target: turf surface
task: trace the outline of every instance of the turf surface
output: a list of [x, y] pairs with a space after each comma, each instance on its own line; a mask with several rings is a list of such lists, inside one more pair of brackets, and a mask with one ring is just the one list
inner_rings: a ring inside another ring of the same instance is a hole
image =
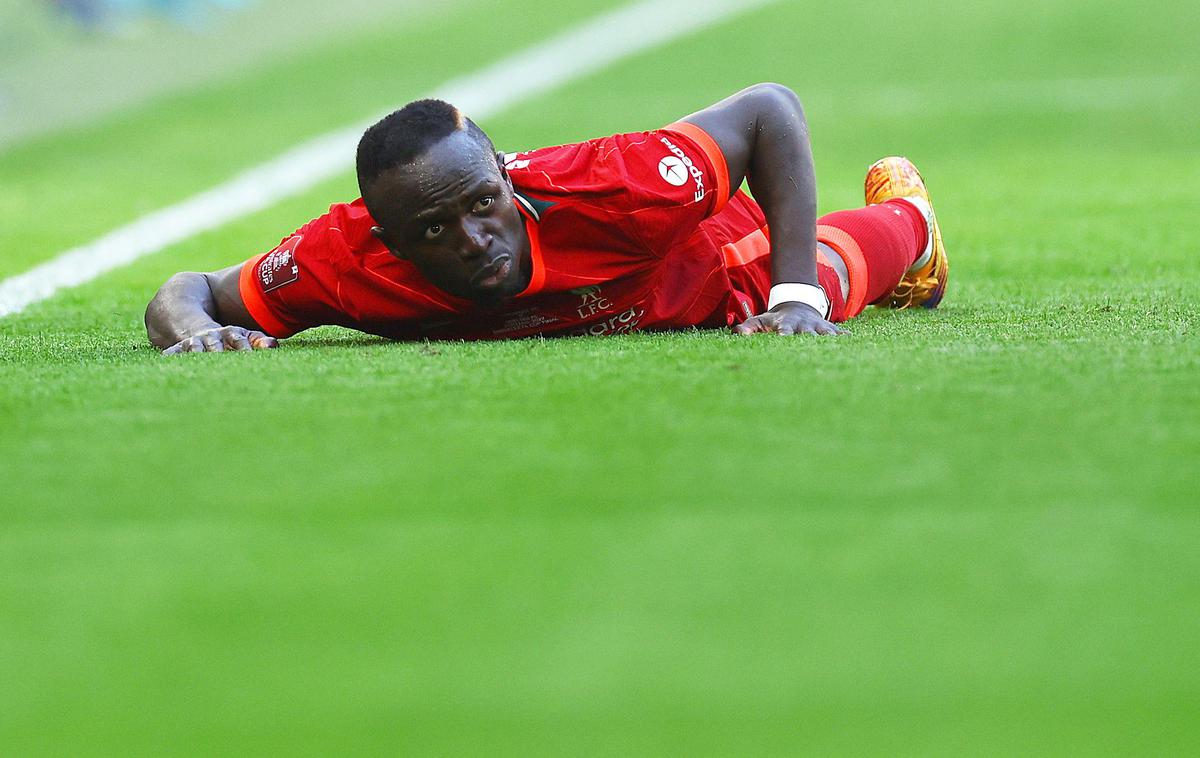
[[[518, 148], [661, 124], [756, 80], [782, 80], [802, 94], [813, 125], [823, 210], [858, 205], [864, 166], [889, 151], [909, 154], [928, 177], [953, 259], [951, 290], [938, 312], [865, 314], [842, 339], [737, 338], [719, 332], [483, 344], [392, 344], [330, 328], [302, 334], [274, 353], [161, 358], [145, 344], [140, 310], [170, 272], [220, 267], [260, 250], [353, 189], [351, 174], [0, 322], [0, 754], [375, 753], [450, 754], [1185, 754], [1200, 751], [1200, 608], [1198, 259], [1200, 67], [1192, 40], [1200, 10], [1164, 2], [1137, 9], [1061, 1], [1026, 9], [999, 2], [858, 10], [778, 5], [617, 66], [483, 124], [502, 146]], [[430, 28], [372, 28], [221, 85], [162, 99], [90, 127], [34, 140], [0, 153], [0, 275], [9, 275], [311, 135], [365, 116], [597, 11], [603, 3], [561, 2], [552, 13], [501, 1], [463, 5]], [[474, 46], [482, 10], [504, 19], [504, 34]]]

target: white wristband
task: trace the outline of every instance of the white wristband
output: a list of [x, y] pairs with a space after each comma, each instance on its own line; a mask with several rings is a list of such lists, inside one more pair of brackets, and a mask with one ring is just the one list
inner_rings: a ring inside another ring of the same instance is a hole
[[811, 306], [827, 320], [830, 315], [831, 305], [828, 297], [823, 289], [817, 285], [802, 283], [781, 283], [773, 286], [770, 291], [768, 306], [768, 311], [781, 303], [790, 302], [799, 302]]

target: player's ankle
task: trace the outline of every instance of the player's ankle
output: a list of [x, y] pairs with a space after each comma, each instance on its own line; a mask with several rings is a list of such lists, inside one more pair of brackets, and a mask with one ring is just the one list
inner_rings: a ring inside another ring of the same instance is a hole
[[917, 210], [924, 222], [925, 243], [921, 251], [909, 268], [909, 271], [915, 271], [926, 265], [932, 257], [933, 245], [933, 213], [931, 204], [924, 198], [918, 195], [894, 198], [889, 202], [901, 202], [906, 203]]

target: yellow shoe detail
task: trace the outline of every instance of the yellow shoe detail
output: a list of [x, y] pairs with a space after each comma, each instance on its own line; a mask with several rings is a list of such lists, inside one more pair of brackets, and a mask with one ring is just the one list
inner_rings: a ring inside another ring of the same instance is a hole
[[879, 160], [868, 169], [864, 185], [866, 204], [872, 205], [896, 198], [920, 197], [930, 209], [926, 215], [931, 241], [929, 247], [903, 277], [894, 290], [875, 302], [876, 306], [900, 309], [917, 306], [934, 309], [943, 297], [948, 277], [949, 266], [939, 226], [924, 181], [916, 167], [906, 158], [893, 156]]

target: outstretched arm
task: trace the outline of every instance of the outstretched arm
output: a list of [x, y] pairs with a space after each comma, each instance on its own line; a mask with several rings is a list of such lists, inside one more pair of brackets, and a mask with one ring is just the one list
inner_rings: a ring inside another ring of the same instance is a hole
[[[760, 84], [748, 88], [683, 119], [705, 130], [721, 148], [727, 163], [732, 193], [747, 179], [754, 197], [764, 212], [770, 230], [772, 285], [792, 283], [819, 287], [816, 266], [816, 188], [808, 126], [801, 103], [793, 91], [780, 84]], [[836, 334], [844, 331], [825, 319], [816, 307], [795, 301], [785, 301], [735, 327], [739, 333], [763, 332]]]
[[240, 266], [233, 266], [213, 273], [180, 273], [173, 276], [163, 285], [147, 307], [145, 321], [150, 342], [166, 354], [185, 352], [211, 352], [275, 348], [278, 340], [263, 333], [260, 327], [249, 314], [241, 297], [238, 285]]

